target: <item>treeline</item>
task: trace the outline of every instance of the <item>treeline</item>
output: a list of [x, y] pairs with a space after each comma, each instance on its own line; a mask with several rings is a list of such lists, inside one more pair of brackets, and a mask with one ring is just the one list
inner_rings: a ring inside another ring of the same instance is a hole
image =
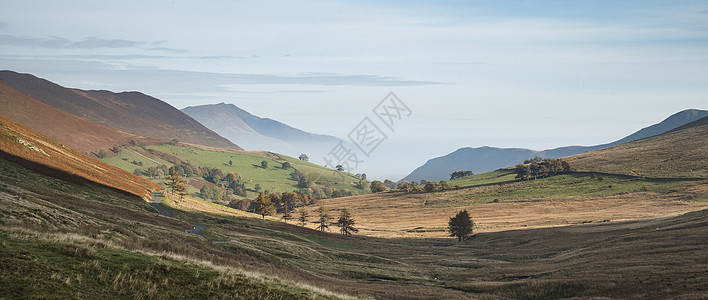
[[[449, 190], [453, 189], [446, 180], [442, 180], [438, 182], [422, 180], [420, 184], [414, 181], [410, 182], [404, 180], [396, 186], [399, 192], [412, 193], [424, 193], [437, 192]], [[459, 188], [457, 185], [453, 188]]]
[[452, 180], [469, 176], [474, 175], [473, 171], [469, 170], [463, 170], [465, 171], [460, 170], [462, 171], [456, 171], [452, 173], [451, 172], [450, 180]]
[[514, 171], [517, 175], [516, 178], [523, 180], [530, 180], [531, 178], [535, 179], [568, 173], [571, 169], [570, 164], [561, 158], [555, 159], [543, 159], [538, 156], [528, 160], [525, 160], [523, 164], [519, 164], [515, 166]]
[[[355, 193], [352, 190], [345, 188], [340, 189], [332, 188], [328, 186], [320, 186], [318, 185], [306, 175], [296, 169], [291, 175], [291, 179], [298, 181], [296, 187], [300, 188], [300, 192], [309, 194], [313, 195], [316, 199], [335, 198], [355, 195]], [[363, 189], [366, 181], [362, 180], [355, 186]]]
[[232, 200], [227, 206], [237, 209], [265, 215], [273, 215], [276, 213], [281, 213], [288, 215], [296, 208], [312, 204], [316, 204], [318, 199], [312, 194], [300, 191], [297, 192], [269, 193], [260, 192], [256, 199], [242, 199]]

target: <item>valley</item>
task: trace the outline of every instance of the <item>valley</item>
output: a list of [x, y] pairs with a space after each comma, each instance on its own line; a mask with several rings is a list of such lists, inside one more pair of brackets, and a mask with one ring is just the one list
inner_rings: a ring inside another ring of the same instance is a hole
[[[33, 84], [0, 84], [3, 112], [14, 119], [0, 117], [0, 293], [7, 298], [99, 297], [140, 298], [355, 299], [432, 299], [703, 298], [708, 290], [705, 255], [708, 232], [708, 119], [698, 109], [674, 115], [669, 123], [640, 132], [621, 143], [553, 160], [564, 167], [556, 173], [540, 159], [525, 161], [530, 153], [516, 149], [504, 167], [476, 174], [465, 169], [465, 158], [456, 157], [460, 178], [411, 184], [367, 180], [365, 175], [328, 168], [276, 152], [244, 150], [172, 107], [165, 110], [177, 120], [158, 135], [133, 123], [110, 116], [134, 113], [141, 101], [148, 101], [153, 112], [168, 104], [144, 94], [66, 89], [32, 77], [5, 72], [0, 77], [29, 80]], [[467, 210], [474, 223], [471, 237], [461, 242], [449, 236], [448, 221], [460, 210]], [[351, 214], [356, 234], [341, 235], [335, 221], [345, 210]], [[329, 210], [328, 229], [316, 231], [319, 207]], [[251, 123], [266, 122], [291, 133], [296, 129], [242, 113]], [[20, 90], [43, 86], [42, 103]], [[88, 99], [105, 107], [97, 111], [78, 104]], [[45, 103], [70, 106], [76, 115]], [[33, 121], [33, 107], [41, 109], [41, 120]], [[533, 176], [521, 174], [524, 168], [538, 170]], [[302, 211], [309, 213], [301, 225], [297, 220]], [[189, 134], [176, 135], [186, 127], [191, 128]], [[185, 188], [175, 193], [173, 187], [182, 184]]]

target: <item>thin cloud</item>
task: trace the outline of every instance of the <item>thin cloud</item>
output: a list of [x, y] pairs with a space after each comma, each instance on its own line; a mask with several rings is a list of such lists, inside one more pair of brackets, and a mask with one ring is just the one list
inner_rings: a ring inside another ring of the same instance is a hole
[[54, 49], [68, 48], [66, 49], [86, 49], [109, 48], [128, 48], [151, 43], [147, 42], [118, 39], [111, 39], [89, 38], [77, 41], [73, 41], [66, 38], [53, 36], [47, 37], [25, 37], [6, 34], [0, 34], [0, 45], [47, 48]]

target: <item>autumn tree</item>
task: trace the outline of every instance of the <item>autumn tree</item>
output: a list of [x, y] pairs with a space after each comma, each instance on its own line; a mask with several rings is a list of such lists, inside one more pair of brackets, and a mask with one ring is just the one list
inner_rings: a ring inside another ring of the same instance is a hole
[[322, 206], [320, 206], [316, 211], [318, 216], [318, 220], [313, 223], [318, 224], [317, 228], [321, 231], [325, 231], [324, 230], [329, 228], [330, 222], [331, 217], [328, 210]]
[[185, 185], [186, 181], [177, 171], [173, 169], [174, 170], [170, 170], [170, 174], [166, 177], [166, 181], [164, 183], [168, 188], [173, 196], [174, 196], [175, 192], [179, 190], [183, 186]]
[[283, 210], [283, 215], [282, 217], [285, 223], [287, 223], [287, 220], [292, 218], [292, 215], [290, 207], [287, 203], [284, 203]]
[[273, 215], [275, 212], [275, 207], [272, 201], [262, 192], [258, 194], [258, 196], [255, 203], [255, 209], [258, 214], [261, 214], [263, 219], [264, 219], [265, 215]]
[[386, 187], [385, 186], [381, 181], [376, 180], [372, 182], [370, 186], [370, 189], [372, 193], [376, 193], [385, 191]]
[[448, 231], [450, 232], [450, 236], [458, 238], [458, 241], [462, 241], [472, 234], [473, 230], [473, 222], [467, 210], [462, 210], [455, 215], [455, 217], [450, 217], [448, 225]]
[[345, 207], [342, 211], [339, 218], [336, 223], [337, 226], [340, 227], [340, 233], [343, 235], [350, 235], [353, 231], [354, 233], [358, 232], [358, 229], [354, 227], [355, 223], [355, 222], [351, 215], [349, 211]]
[[308, 214], [307, 210], [303, 207], [298, 211], [298, 218], [297, 218], [300, 225], [304, 227], [307, 223], [308, 219]]

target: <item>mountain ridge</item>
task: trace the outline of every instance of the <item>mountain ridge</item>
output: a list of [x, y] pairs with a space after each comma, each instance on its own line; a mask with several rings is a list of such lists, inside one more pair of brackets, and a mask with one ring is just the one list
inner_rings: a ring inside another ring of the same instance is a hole
[[262, 150], [274, 152], [296, 157], [304, 153], [312, 159], [317, 159], [321, 156], [325, 156], [337, 143], [344, 141], [336, 137], [306, 132], [270, 118], [263, 118], [250, 113], [233, 104], [228, 104], [223, 103], [185, 107], [182, 111], [203, 124], [208, 128], [249, 150]]
[[[432, 181], [447, 180], [452, 172], [460, 170], [471, 170], [477, 173], [486, 172], [520, 163], [534, 156], [540, 156], [546, 158], [556, 158], [569, 156], [614, 146], [664, 133], [702, 118], [708, 116], [708, 111], [696, 109], [687, 109], [671, 115], [659, 123], [645, 127], [621, 139], [610, 143], [592, 146], [568, 146], [538, 151], [522, 148], [499, 148], [486, 146], [476, 148], [464, 147], [445, 155], [428, 160], [425, 164], [417, 168], [401, 180], [414, 181], [419, 181], [423, 179]], [[489, 161], [489, 157], [495, 155], [489, 151], [504, 152], [510, 149], [516, 149], [520, 152], [516, 155], [505, 157], [496, 161]], [[458, 151], [468, 149], [463, 151], [474, 155], [482, 151], [485, 157], [481, 158], [470, 155], [466, 156], [460, 155]], [[527, 154], [524, 158], [523, 152]]]
[[215, 133], [198, 122], [160, 99], [136, 91], [116, 93], [104, 90], [85, 90], [66, 88], [50, 81], [30, 74], [24, 74], [6, 70], [0, 72], [0, 79], [17, 90], [30, 97], [55, 108], [89, 121], [131, 134], [165, 140], [177, 139], [182, 142], [222, 148], [241, 149], [240, 147]]

